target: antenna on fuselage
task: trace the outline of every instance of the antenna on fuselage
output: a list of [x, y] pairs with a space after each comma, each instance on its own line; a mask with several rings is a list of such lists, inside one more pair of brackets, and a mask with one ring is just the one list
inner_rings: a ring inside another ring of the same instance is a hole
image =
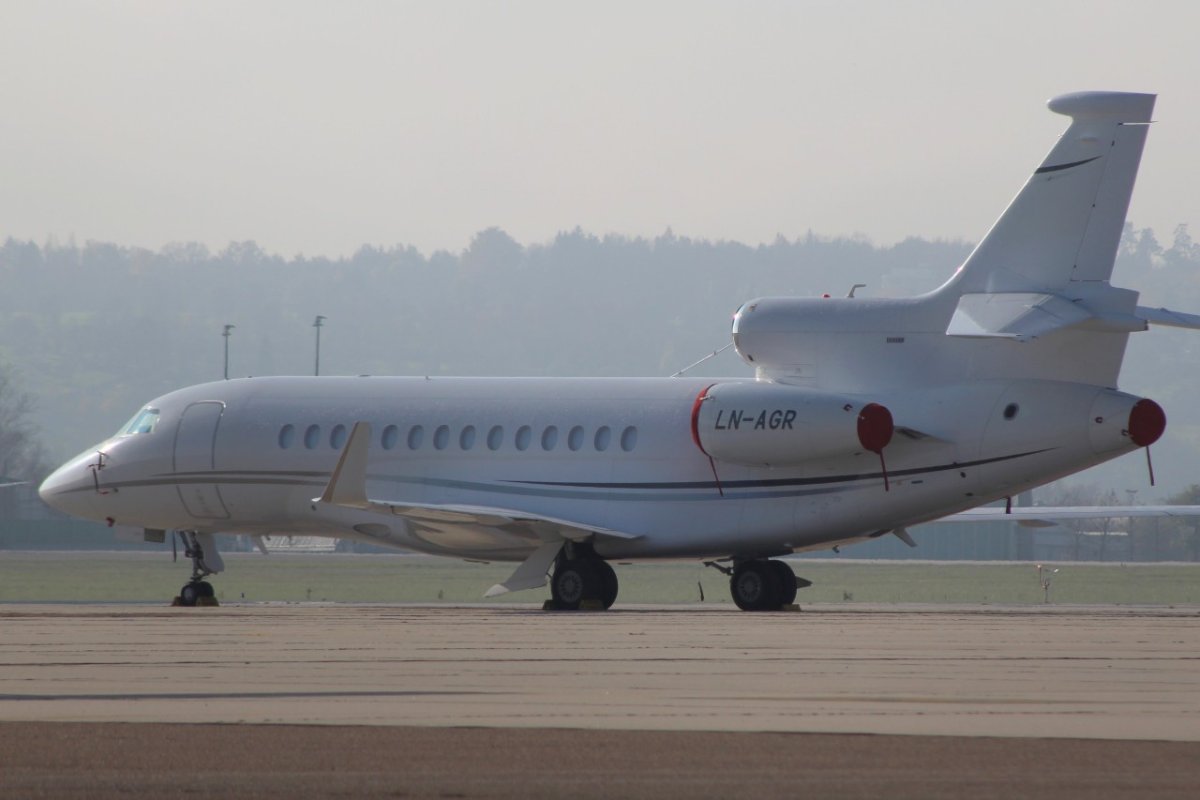
[[725, 351], [735, 343], [731, 341], [724, 346], [714, 351], [695, 362], [687, 366], [670, 376], [673, 378], [680, 377], [685, 373]]

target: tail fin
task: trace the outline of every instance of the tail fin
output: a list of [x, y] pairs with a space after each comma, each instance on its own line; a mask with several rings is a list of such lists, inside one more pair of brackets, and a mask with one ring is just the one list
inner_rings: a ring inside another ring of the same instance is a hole
[[960, 293], [1052, 292], [1077, 282], [1108, 282], [1111, 273], [1156, 96], [1148, 93], [1082, 92], [1055, 97], [1047, 103], [1051, 110], [1073, 118], [1069, 128], [945, 289]]

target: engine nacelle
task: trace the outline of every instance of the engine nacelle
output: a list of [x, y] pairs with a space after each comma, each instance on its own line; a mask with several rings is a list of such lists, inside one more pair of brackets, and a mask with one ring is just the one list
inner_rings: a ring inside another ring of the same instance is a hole
[[891, 413], [882, 405], [780, 384], [739, 382], [712, 385], [698, 395], [692, 411], [692, 433], [697, 446], [712, 459], [749, 466], [792, 466], [816, 459], [865, 451], [880, 453], [892, 438], [894, 427]]
[[1140, 447], [1148, 447], [1160, 438], [1166, 427], [1166, 417], [1161, 407], [1154, 401], [1107, 389], [1098, 395], [1092, 406], [1089, 430], [1089, 438], [1094, 452], [1102, 453], [1129, 448], [1130, 444]]

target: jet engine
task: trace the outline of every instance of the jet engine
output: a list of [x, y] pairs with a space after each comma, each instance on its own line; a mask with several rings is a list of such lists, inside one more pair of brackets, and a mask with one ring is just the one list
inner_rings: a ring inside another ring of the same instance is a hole
[[892, 438], [894, 427], [891, 412], [881, 404], [779, 384], [738, 382], [716, 384], [700, 392], [694, 403], [691, 422], [694, 441], [704, 453], [715, 460], [755, 467], [792, 466], [815, 459], [866, 451], [880, 454]]
[[1136, 397], [1120, 392], [1108, 390], [1098, 395], [1091, 408], [1091, 423], [1089, 427], [1089, 436], [1093, 451], [1099, 453], [1128, 448], [1130, 443], [1139, 447], [1148, 447], [1160, 438], [1166, 427], [1166, 417], [1161, 407], [1152, 400]]

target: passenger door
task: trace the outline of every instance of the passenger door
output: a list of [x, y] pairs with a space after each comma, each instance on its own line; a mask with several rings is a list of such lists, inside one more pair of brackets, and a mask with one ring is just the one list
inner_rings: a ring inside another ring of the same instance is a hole
[[215, 446], [218, 429], [225, 405], [218, 401], [204, 401], [191, 404], [185, 410], [180, 420], [175, 437], [173, 463], [178, 490], [182, 504], [193, 517], [204, 520], [229, 519], [229, 513], [222, 499], [217, 483], [212, 480], [212, 472], [215, 467]]

